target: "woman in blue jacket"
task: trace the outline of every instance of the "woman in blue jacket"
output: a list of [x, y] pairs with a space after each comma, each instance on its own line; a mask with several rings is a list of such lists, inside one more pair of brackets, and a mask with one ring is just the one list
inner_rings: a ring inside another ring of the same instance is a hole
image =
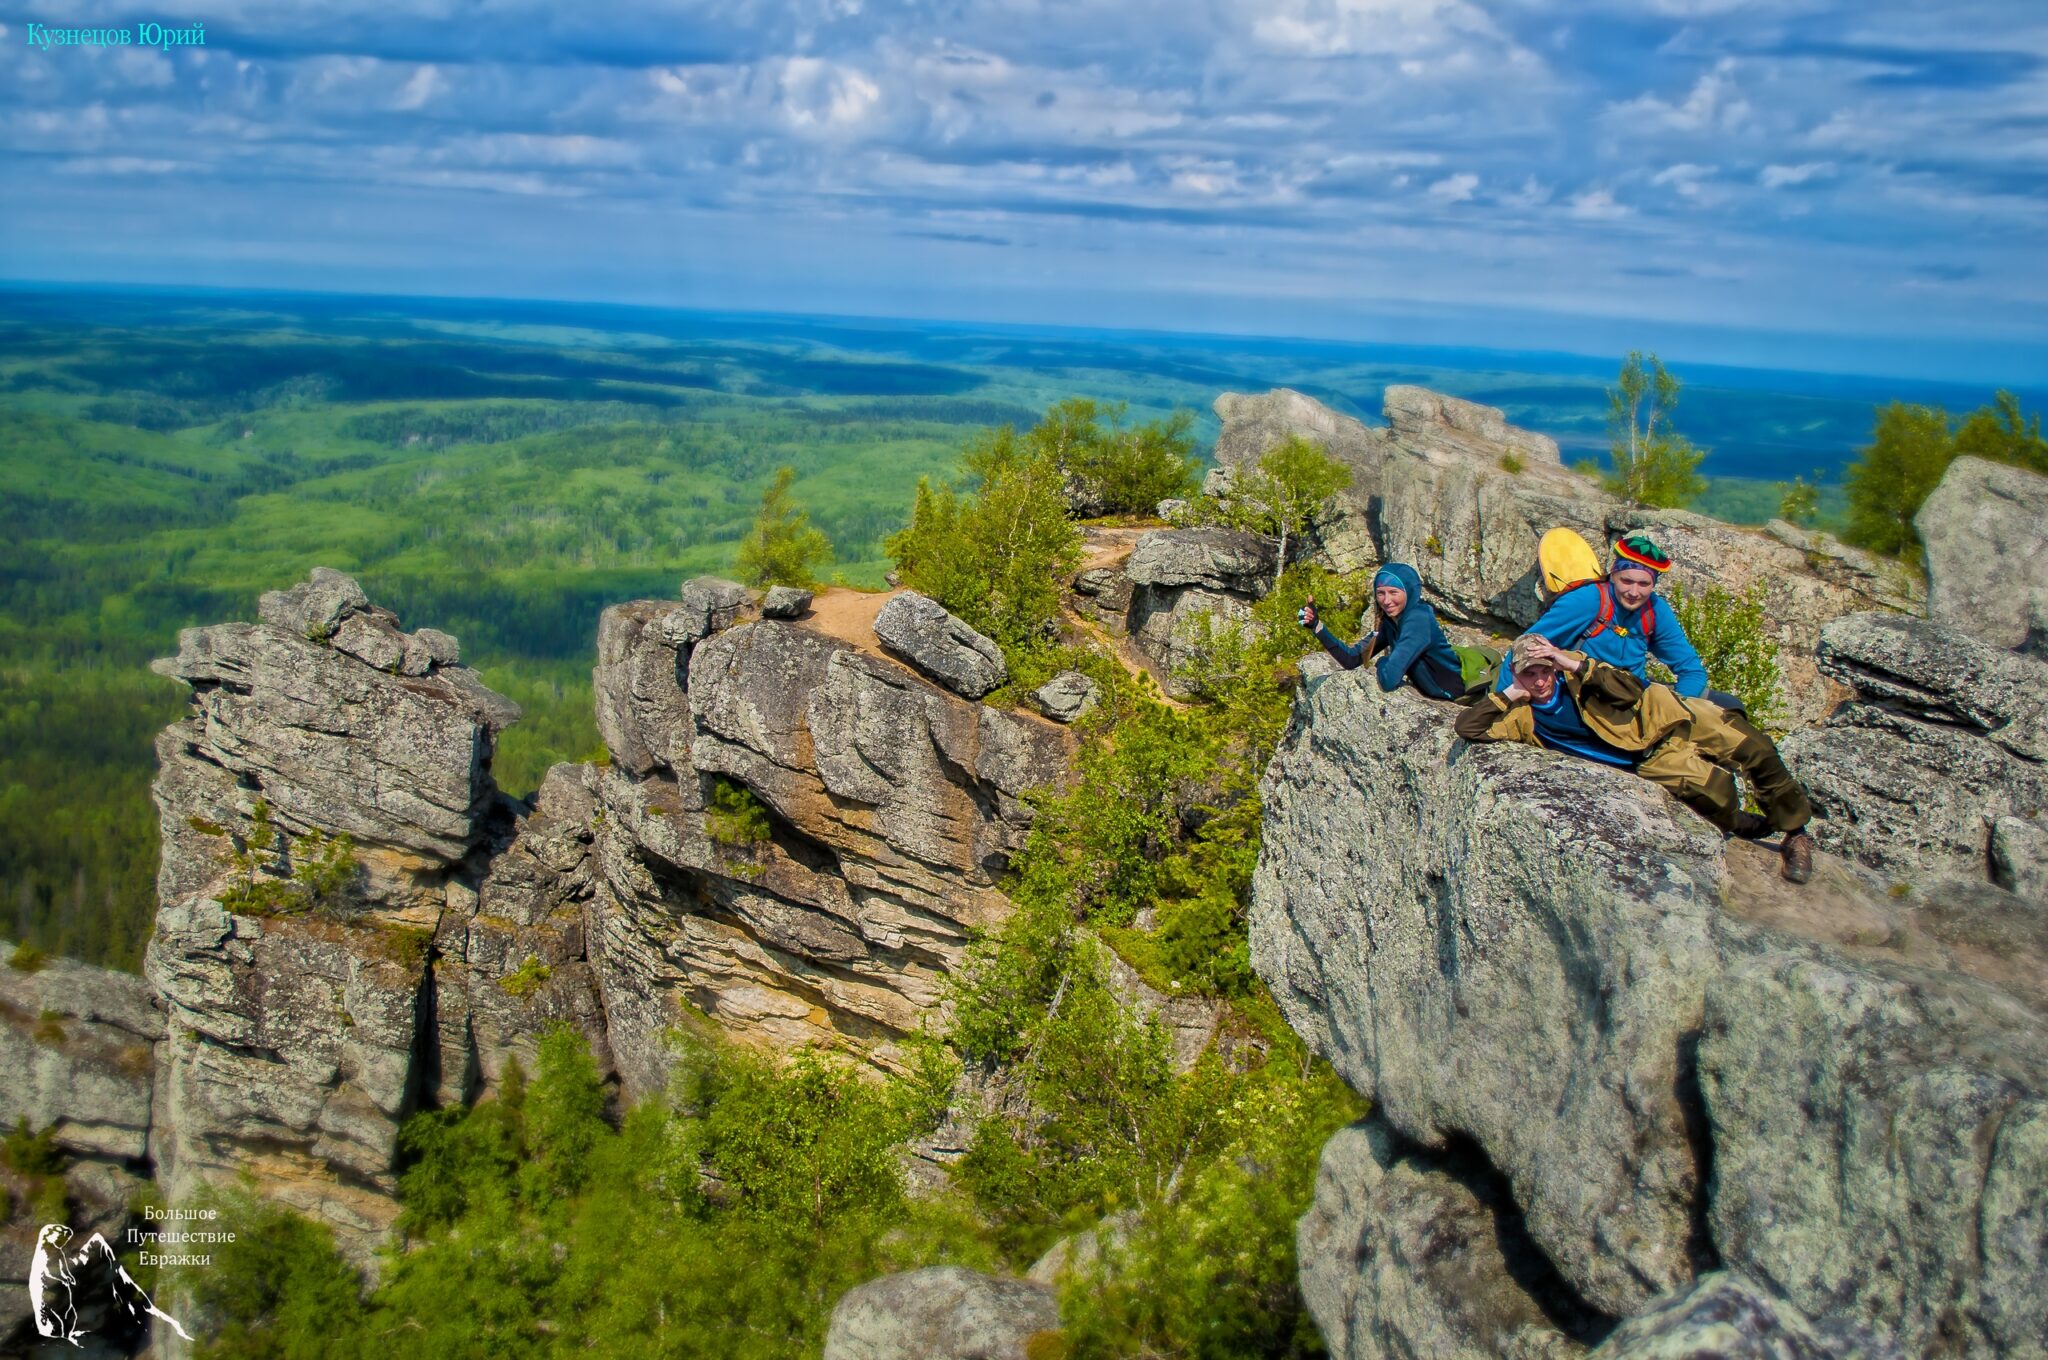
[[1460, 658], [1444, 634], [1429, 604], [1423, 600], [1420, 575], [1407, 564], [1389, 563], [1380, 567], [1373, 580], [1375, 626], [1357, 645], [1345, 644], [1321, 625], [1312, 599], [1298, 614], [1299, 623], [1312, 630], [1327, 652], [1348, 670], [1376, 657], [1375, 672], [1381, 690], [1392, 691], [1406, 679], [1429, 698], [1458, 700], [1466, 689]]

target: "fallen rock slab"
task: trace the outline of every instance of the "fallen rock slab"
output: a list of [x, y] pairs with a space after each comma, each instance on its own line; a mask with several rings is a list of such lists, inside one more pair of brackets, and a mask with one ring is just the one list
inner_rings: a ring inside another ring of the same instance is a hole
[[1007, 680], [1007, 666], [999, 646], [933, 600], [912, 591], [893, 597], [875, 617], [874, 632], [885, 649], [966, 699], [977, 699]]

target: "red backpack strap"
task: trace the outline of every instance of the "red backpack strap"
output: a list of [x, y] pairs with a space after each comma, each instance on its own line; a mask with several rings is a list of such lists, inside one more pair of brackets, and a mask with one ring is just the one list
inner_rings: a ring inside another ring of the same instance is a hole
[[1593, 583], [1597, 589], [1600, 603], [1594, 621], [1583, 636], [1588, 639], [1597, 636], [1610, 626], [1614, 611], [1614, 601], [1609, 583], [1603, 579]]
[[1654, 596], [1646, 602], [1639, 615], [1639, 624], [1642, 635], [1647, 643], [1653, 637], [1656, 617], [1656, 600]]

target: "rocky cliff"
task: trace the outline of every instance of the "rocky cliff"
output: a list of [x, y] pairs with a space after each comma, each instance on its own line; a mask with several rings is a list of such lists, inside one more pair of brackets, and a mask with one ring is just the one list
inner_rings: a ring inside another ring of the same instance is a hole
[[1767, 850], [1722, 840], [1680, 804], [1632, 775], [1522, 747], [1465, 746], [1440, 705], [1339, 674], [1319, 681], [1266, 779], [1267, 821], [1252, 918], [1254, 959], [1290, 1021], [1376, 1107], [1370, 1124], [1330, 1145], [1315, 1206], [1301, 1224], [1305, 1294], [1338, 1355], [1568, 1354], [1717, 1269], [1737, 1271], [1846, 1354], [2041, 1355], [2048, 1318], [2048, 904], [1978, 880], [1893, 898], [1829, 856], [1805, 891], [1782, 884]]
[[[606, 766], [557, 766], [526, 803], [499, 794], [489, 775], [496, 735], [517, 712], [460, 663], [456, 640], [426, 629], [409, 635], [340, 573], [317, 571], [296, 589], [264, 596], [260, 621], [188, 630], [158, 671], [191, 686], [191, 712], [160, 737], [161, 907], [142, 982], [81, 985], [62, 1044], [31, 1039], [54, 981], [13, 981], [14, 1042], [40, 1076], [19, 1112], [100, 1156], [153, 1171], [174, 1202], [248, 1171], [264, 1194], [325, 1222], [364, 1266], [393, 1223], [398, 1125], [414, 1109], [475, 1100], [554, 1023], [574, 1025], [630, 1098], [661, 1089], [666, 1035], [693, 1005], [743, 1041], [834, 1046], [886, 1068], [933, 1007], [972, 930], [1000, 919], [1008, 904], [995, 885], [1030, 821], [1023, 792], [1061, 779], [1072, 739], [1058, 723], [976, 704], [947, 688], [984, 688], [993, 647], [914, 596], [876, 632], [885, 597], [838, 592], [796, 620], [762, 618], [758, 597], [726, 581], [689, 581], [675, 600], [630, 602], [607, 610], [600, 625], [596, 715], [614, 759]], [[759, 821], [720, 808], [720, 793], [759, 810]]]

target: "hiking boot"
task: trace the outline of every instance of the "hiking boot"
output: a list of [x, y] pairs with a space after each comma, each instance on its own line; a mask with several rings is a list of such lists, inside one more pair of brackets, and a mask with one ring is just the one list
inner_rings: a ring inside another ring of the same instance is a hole
[[1781, 847], [1782, 865], [1782, 876], [1788, 881], [1795, 884], [1805, 884], [1811, 879], [1813, 872], [1813, 838], [1803, 830], [1787, 832]]

